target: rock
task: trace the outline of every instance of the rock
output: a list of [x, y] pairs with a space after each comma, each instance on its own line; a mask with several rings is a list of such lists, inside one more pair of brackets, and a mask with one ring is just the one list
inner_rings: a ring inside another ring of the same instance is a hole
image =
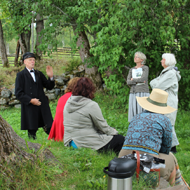
[[65, 83], [62, 77], [57, 77], [59, 78], [55, 78], [55, 83], [60, 86], [66, 85], [65, 84]]
[[65, 84], [61, 90], [63, 93], [67, 87]]
[[1, 92], [1, 96], [4, 98], [8, 98], [11, 97], [12, 93], [9, 89], [3, 89]]
[[65, 82], [69, 81], [69, 77], [68, 76], [64, 76], [66, 77], [63, 77], [63, 79]]
[[10, 101], [16, 99], [16, 96], [12, 95], [10, 99]]
[[60, 93], [61, 91], [61, 90], [57, 88], [56, 90], [55, 88], [55, 93], [57, 97]]
[[47, 96], [49, 100], [53, 100], [57, 98], [55, 94], [51, 93], [52, 94], [46, 94], [46, 96]]
[[7, 104], [12, 105], [20, 104], [20, 101], [16, 99], [9, 101], [10, 102]]
[[85, 72], [84, 73], [84, 69], [83, 71], [74, 70], [73, 73], [74, 76], [79, 77], [83, 77]]
[[55, 91], [55, 89], [51, 89], [53, 90], [47, 90], [46, 93], [54, 93]]
[[0, 105], [4, 105], [7, 104], [7, 100], [4, 98], [0, 98]]
[[78, 70], [73, 70], [73, 74], [75, 75], [77, 75], [75, 74], [80, 72]]
[[66, 75], [69, 76], [70, 79], [74, 78], [74, 75], [68, 74], [70, 75]]
[[18, 104], [14, 105], [14, 107], [18, 109], [21, 108], [21, 104]]
[[66, 75], [70, 74], [70, 72], [68, 71], [66, 71], [65, 74]]
[[15, 95], [15, 89], [14, 87], [11, 91], [12, 95]]
[[85, 70], [84, 65], [80, 65], [79, 67], [78, 65], [78, 71], [81, 72]]

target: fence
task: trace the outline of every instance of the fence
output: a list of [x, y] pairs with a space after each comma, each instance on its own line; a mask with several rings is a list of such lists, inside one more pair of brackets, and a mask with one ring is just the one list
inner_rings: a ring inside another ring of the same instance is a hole
[[[43, 53], [42, 58], [64, 58], [64, 57], [66, 58], [80, 56], [78, 50], [74, 50], [74, 52], [71, 47], [64, 47], [62, 48], [57, 48], [57, 51], [52, 52], [48, 57], [48, 55], [46, 52], [45, 56]], [[9, 64], [14, 64], [15, 54], [9, 54], [11, 55], [6, 55], [8, 56]], [[0, 58], [0, 64], [2, 64], [2, 60]], [[75, 52], [74, 54], [72, 53]]]

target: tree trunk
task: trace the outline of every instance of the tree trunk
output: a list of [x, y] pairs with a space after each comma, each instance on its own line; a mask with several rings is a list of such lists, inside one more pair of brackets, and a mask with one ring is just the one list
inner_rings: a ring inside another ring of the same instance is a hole
[[[54, 161], [54, 162], [58, 162], [57, 161], [51, 152], [47, 149], [42, 149], [40, 144], [36, 143], [27, 142], [27, 146], [25, 140], [18, 136], [14, 131], [10, 125], [3, 119], [1, 115], [0, 116], [0, 161], [4, 160], [7, 161], [12, 159], [17, 157], [23, 158], [27, 160], [32, 160], [36, 159], [36, 156], [38, 156], [42, 157], [46, 159], [50, 159]], [[30, 154], [32, 153], [27, 153], [24, 149], [26, 150], [28, 148], [35, 151], [36, 153], [37, 151], [40, 153], [40, 155]], [[40, 148], [42, 150], [39, 152], [39, 150]], [[14, 159], [15, 161], [17, 160], [15, 159]]]
[[23, 62], [22, 60], [23, 56], [27, 51], [25, 39], [25, 35], [24, 32], [20, 34], [19, 41], [20, 46], [21, 50], [22, 53], [21, 54], [20, 64], [19, 62], [20, 66]]
[[[31, 33], [31, 29], [27, 30], [25, 30], [24, 35], [25, 42], [26, 48], [26, 52], [30, 52], [30, 43]], [[32, 26], [28, 27], [31, 28], [31, 27]]]
[[15, 66], [19, 66], [18, 58], [19, 58], [20, 44], [18, 39], [17, 44], [15, 56], [14, 64]]
[[76, 27], [77, 26], [73, 25], [73, 30], [75, 35], [79, 34], [78, 35], [77, 43], [77, 47], [79, 47], [79, 52], [81, 59], [83, 63], [85, 62], [86, 64], [84, 65], [85, 69], [85, 76], [91, 78], [94, 83], [96, 87], [96, 89], [101, 89], [102, 87], [102, 79], [100, 73], [98, 71], [98, 67], [94, 66], [96, 67], [88, 68], [89, 63], [90, 64], [87, 59], [94, 56], [90, 53], [90, 46], [89, 41], [85, 32], [85, 31], [76, 32]]
[[35, 47], [36, 51], [36, 59], [40, 60], [42, 55], [42, 52], [38, 47], [41, 43], [42, 38], [41, 33], [41, 32], [44, 28], [44, 24], [43, 17], [39, 14], [37, 14], [36, 19], [36, 43]]
[[12, 127], [11, 129], [10, 125], [0, 116], [0, 161], [4, 160], [8, 160], [11, 153], [13, 153], [15, 155], [21, 156], [26, 159], [30, 157], [30, 155], [24, 151], [20, 149], [20, 148], [16, 142], [15, 144], [15, 141], [11, 134]]
[[[21, 138], [17, 135], [9, 124], [3, 119], [1, 115], [0, 116], [0, 170], [3, 175], [5, 179], [13, 181], [15, 180], [13, 173], [14, 173], [13, 170], [17, 170], [18, 167], [22, 167], [23, 162], [35, 163], [37, 158], [41, 160], [42, 162], [45, 158], [46, 161], [50, 161], [54, 164], [59, 163], [58, 161], [53, 155], [47, 148], [44, 149], [40, 144], [36, 143], [27, 142], [27, 145], [25, 140]], [[27, 149], [33, 150], [31, 151], [35, 153], [29, 153], [24, 150], [26, 150], [30, 151]], [[15, 189], [13, 184], [11, 185], [11, 189]], [[8, 163], [9, 167], [6, 167]]]
[[7, 58], [6, 47], [4, 41], [3, 34], [3, 30], [1, 20], [0, 21], [0, 45], [1, 55], [3, 67], [9, 67], [9, 63]]

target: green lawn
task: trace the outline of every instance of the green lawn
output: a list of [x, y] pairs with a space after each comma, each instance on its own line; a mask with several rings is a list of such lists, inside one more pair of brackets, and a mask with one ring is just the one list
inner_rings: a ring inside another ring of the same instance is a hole
[[[0, 111], [3, 118], [8, 121], [18, 135], [27, 141], [36, 142], [41, 144], [45, 147], [48, 147], [59, 161], [62, 166], [49, 164], [47, 162], [43, 162], [38, 159], [34, 165], [27, 162], [22, 164], [22, 167], [17, 168], [14, 172], [14, 180], [9, 180], [0, 173], [0, 189], [10, 189], [11, 185], [15, 189], [34, 189], [69, 190], [73, 189], [82, 190], [103, 190], [107, 189], [107, 177], [103, 172], [103, 168], [108, 165], [109, 161], [116, 157], [115, 153], [99, 154], [96, 151], [84, 148], [76, 150], [64, 146], [63, 142], [56, 142], [47, 140], [48, 137], [41, 128], [37, 133], [37, 141], [29, 140], [27, 136], [27, 131], [20, 131], [20, 109], [10, 108], [9, 109]], [[180, 111], [179, 109], [176, 124], [176, 131], [180, 144], [177, 148], [178, 152], [176, 156], [178, 160], [180, 168], [186, 181], [190, 184], [190, 130], [189, 126], [190, 120], [189, 116], [190, 112]], [[115, 109], [111, 106], [114, 100], [114, 98], [106, 94], [97, 93], [95, 99], [101, 108], [103, 114], [109, 125], [117, 129], [120, 134], [126, 135], [127, 129], [128, 128], [127, 113], [121, 109]], [[54, 117], [57, 103], [58, 102], [50, 103], [52, 114]], [[142, 184], [137, 185], [134, 181], [133, 184], [133, 189], [143, 189], [144, 185]]]

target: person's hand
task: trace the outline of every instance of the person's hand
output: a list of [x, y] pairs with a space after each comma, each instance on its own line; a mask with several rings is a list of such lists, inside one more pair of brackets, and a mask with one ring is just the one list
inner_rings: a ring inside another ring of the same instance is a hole
[[39, 99], [34, 98], [32, 99], [31, 99], [30, 103], [34, 105], [39, 106], [41, 105], [41, 101], [40, 103]]
[[52, 78], [53, 76], [53, 68], [52, 67], [48, 65], [47, 67], [46, 65], [46, 73], [48, 77]]
[[133, 78], [130, 79], [133, 80]]

